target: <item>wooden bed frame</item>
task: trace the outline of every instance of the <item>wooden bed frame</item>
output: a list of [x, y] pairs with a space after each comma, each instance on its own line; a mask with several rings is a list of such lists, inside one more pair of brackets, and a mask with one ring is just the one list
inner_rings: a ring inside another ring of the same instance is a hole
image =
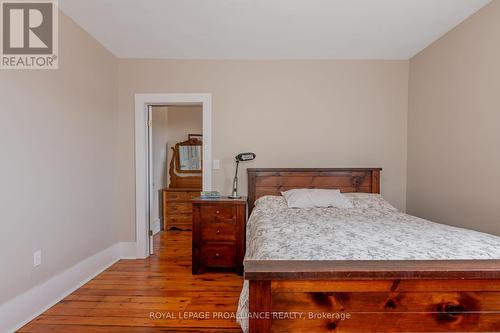
[[[291, 261], [246, 260], [244, 277], [249, 283], [250, 333], [286, 332], [500, 332], [500, 260], [410, 260], [406, 261], [384, 260], [323, 260]], [[255, 200], [264, 195], [279, 195], [281, 191], [296, 188], [335, 188], [345, 192], [380, 193], [380, 168], [306, 169], [288, 169], [248, 169], [249, 189], [249, 211], [253, 209]]]

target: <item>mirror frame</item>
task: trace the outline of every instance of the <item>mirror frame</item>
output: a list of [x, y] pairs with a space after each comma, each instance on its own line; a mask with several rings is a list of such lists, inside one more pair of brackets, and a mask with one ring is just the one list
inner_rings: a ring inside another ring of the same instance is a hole
[[[177, 173], [186, 174], [191, 174], [202, 173], [202, 169], [198, 170], [181, 170], [180, 167], [180, 160], [179, 147], [182, 146], [203, 146], [202, 141], [195, 137], [191, 137], [187, 140], [182, 142], [177, 143], [172, 149], [174, 150], [174, 154], [173, 158], [175, 159], [175, 170]], [[201, 154], [200, 158], [201, 160], [201, 165], [203, 165], [203, 151], [202, 149], [200, 150]]]

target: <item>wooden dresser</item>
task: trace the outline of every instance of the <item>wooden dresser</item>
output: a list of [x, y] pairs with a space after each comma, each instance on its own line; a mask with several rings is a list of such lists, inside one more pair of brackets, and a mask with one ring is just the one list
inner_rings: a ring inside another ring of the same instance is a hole
[[175, 228], [182, 230], [192, 230], [192, 199], [200, 195], [200, 188], [195, 188], [191, 189], [187, 188], [167, 188], [162, 190], [163, 230], [169, 230]]
[[197, 198], [193, 200], [193, 218], [192, 255], [192, 270], [193, 274], [198, 274], [210, 269], [222, 268], [235, 270], [240, 276], [243, 272], [243, 262], [245, 251], [246, 202], [246, 198], [236, 199], [230, 199], [224, 197], [216, 199], [207, 199]]

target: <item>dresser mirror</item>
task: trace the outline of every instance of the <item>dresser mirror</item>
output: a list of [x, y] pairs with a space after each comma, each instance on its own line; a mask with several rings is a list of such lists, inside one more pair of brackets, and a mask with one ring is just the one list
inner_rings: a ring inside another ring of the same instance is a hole
[[202, 142], [199, 138], [194, 136], [190, 134], [188, 140], [181, 142], [177, 143], [172, 149], [174, 150], [174, 156], [176, 160], [175, 167], [178, 173], [202, 173]]
[[201, 135], [189, 134], [188, 136], [188, 140], [179, 142], [173, 147], [171, 147], [173, 155], [170, 164], [169, 172], [170, 176], [170, 188], [201, 188], [202, 158], [202, 151], [203, 144]]
[[178, 167], [178, 172], [201, 172], [201, 162], [202, 164], [201, 156], [202, 146], [198, 145], [192, 146], [194, 145], [180, 145], [178, 153], [179, 160]]

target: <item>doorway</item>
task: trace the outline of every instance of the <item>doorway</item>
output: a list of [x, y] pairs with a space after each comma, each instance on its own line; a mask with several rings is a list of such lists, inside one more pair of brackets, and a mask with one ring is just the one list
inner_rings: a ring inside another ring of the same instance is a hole
[[[184, 106], [186, 111], [191, 107], [201, 108], [202, 120], [201, 124], [203, 145], [201, 149], [202, 155], [201, 190], [212, 190], [212, 141], [211, 94], [136, 94], [135, 99], [135, 105], [136, 183], [136, 240], [137, 258], [147, 258], [153, 251], [152, 241], [153, 231], [158, 229], [156, 216], [160, 213], [159, 209], [155, 211], [155, 202], [159, 201], [158, 188], [164, 184], [155, 184], [154, 178], [155, 176], [153, 156], [153, 135], [152, 124], [154, 120], [154, 109], [158, 107], [170, 108], [177, 107], [181, 113]], [[195, 135], [201, 133], [185, 133]], [[169, 176], [165, 181], [170, 182]]]
[[[174, 105], [150, 106], [150, 138], [149, 153], [151, 166], [150, 183], [150, 212], [149, 216], [150, 228], [153, 236], [162, 231], [192, 231], [192, 210], [191, 199], [198, 196], [202, 188], [202, 149], [203, 145], [202, 122], [202, 107], [200, 103], [191, 105]], [[154, 246], [150, 241], [150, 255]]]

